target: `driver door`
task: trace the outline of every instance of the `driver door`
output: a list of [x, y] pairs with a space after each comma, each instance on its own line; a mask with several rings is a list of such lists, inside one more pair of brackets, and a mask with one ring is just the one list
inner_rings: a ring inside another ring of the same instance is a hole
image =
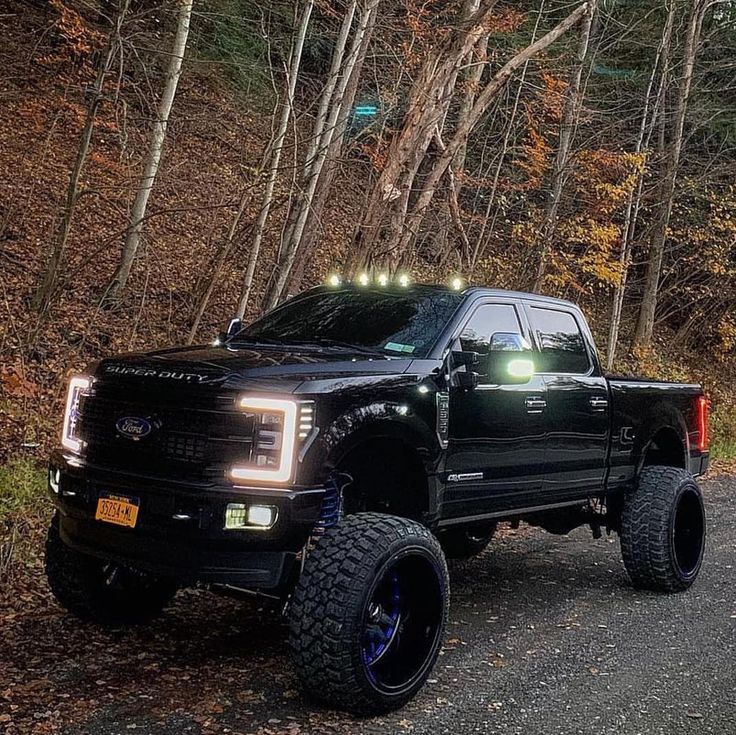
[[[528, 335], [521, 306], [515, 302], [482, 302], [470, 314], [454, 347], [466, 352], [477, 352], [480, 356], [479, 365], [474, 368], [480, 375], [477, 387], [470, 389], [455, 387], [450, 388], [449, 437], [444, 476], [443, 515], [447, 517], [466, 517], [532, 505], [538, 500], [545, 476], [546, 429], [545, 414], [547, 390], [543, 378], [535, 375], [525, 384], [505, 384], [500, 380], [492, 382], [488, 368], [490, 354], [494, 349], [509, 350], [509, 338], [518, 334], [517, 345], [528, 344]], [[493, 340], [493, 335], [504, 336], [501, 340]]]

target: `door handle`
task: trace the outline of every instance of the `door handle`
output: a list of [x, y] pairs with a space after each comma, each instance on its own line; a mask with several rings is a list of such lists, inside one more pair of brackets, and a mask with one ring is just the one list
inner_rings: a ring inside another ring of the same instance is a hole
[[535, 397], [531, 396], [526, 398], [525, 403], [526, 409], [528, 414], [541, 414], [547, 406], [546, 400], [540, 397]]
[[589, 404], [593, 410], [598, 412], [602, 412], [606, 410], [609, 404], [608, 399], [604, 397], [598, 396], [592, 396], [589, 400]]

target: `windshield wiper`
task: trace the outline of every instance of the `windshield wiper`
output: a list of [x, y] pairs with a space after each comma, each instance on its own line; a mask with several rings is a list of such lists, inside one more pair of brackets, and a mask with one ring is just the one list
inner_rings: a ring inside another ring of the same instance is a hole
[[314, 344], [323, 347], [332, 347], [362, 354], [376, 356], [387, 357], [384, 353], [378, 349], [361, 346], [339, 340], [323, 337], [313, 338], [295, 341], [294, 343], [307, 345]]
[[240, 344], [278, 346], [286, 349], [295, 346], [305, 346], [314, 345], [320, 347], [332, 347], [366, 355], [386, 357], [384, 353], [379, 350], [355, 345], [350, 343], [328, 338], [321, 337], [304, 339], [289, 338], [279, 339], [262, 336], [235, 335], [227, 342], [233, 344]]
[[284, 346], [289, 343], [284, 340], [280, 340], [268, 337], [241, 335], [235, 335], [226, 342], [228, 343], [243, 343], [255, 345], [267, 345]]

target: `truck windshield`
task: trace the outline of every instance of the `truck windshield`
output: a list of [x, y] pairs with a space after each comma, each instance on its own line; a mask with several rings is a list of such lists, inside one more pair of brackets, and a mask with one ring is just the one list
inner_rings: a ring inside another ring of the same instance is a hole
[[317, 343], [321, 345], [348, 348], [352, 346], [389, 355], [421, 358], [425, 357], [462, 301], [461, 294], [442, 292], [425, 293], [341, 290], [343, 291], [313, 293], [295, 298], [245, 328], [235, 337], [235, 341], [246, 340], [291, 343]]

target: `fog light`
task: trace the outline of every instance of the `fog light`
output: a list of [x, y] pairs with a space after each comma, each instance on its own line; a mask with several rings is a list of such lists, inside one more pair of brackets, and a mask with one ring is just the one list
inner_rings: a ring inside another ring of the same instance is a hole
[[49, 469], [49, 484], [51, 489], [55, 494], [59, 494], [60, 476], [60, 471], [57, 469]]
[[247, 529], [268, 530], [275, 524], [277, 517], [277, 508], [273, 506], [253, 505], [249, 506], [239, 503], [232, 503], [227, 505], [225, 513], [225, 530], [242, 529]]
[[275, 522], [278, 508], [271, 506], [252, 505], [248, 510], [248, 516], [247, 516], [249, 525], [260, 527], [266, 529], [272, 527]]
[[246, 505], [242, 504], [228, 504], [225, 514], [225, 529], [231, 529], [244, 528], [247, 524], [247, 517], [248, 509]]

